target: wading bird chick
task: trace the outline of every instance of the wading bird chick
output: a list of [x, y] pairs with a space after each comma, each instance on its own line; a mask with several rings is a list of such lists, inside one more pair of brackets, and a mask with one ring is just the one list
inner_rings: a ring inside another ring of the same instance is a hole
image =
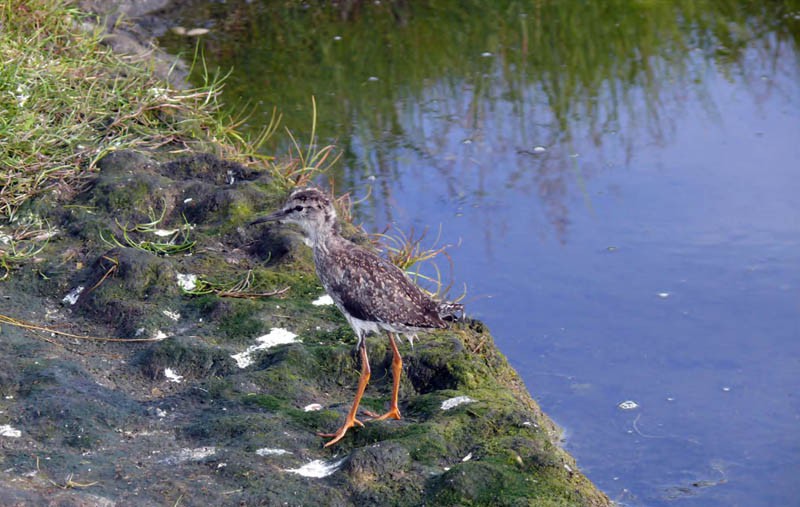
[[392, 367], [393, 385], [392, 399], [389, 411], [373, 420], [400, 419], [398, 397], [402, 360], [394, 338], [396, 333], [412, 336], [417, 330], [446, 328], [447, 324], [443, 318], [462, 311], [461, 304], [436, 302], [412, 282], [403, 271], [385, 259], [341, 236], [336, 220], [336, 213], [331, 199], [317, 188], [296, 189], [279, 211], [253, 221], [251, 225], [266, 222], [289, 223], [297, 224], [303, 230], [305, 241], [312, 249], [317, 274], [325, 290], [345, 317], [357, 336], [361, 363], [361, 373], [355, 398], [343, 425], [334, 433], [318, 435], [332, 438], [325, 446], [331, 446], [343, 438], [348, 430], [356, 425], [364, 426], [356, 417], [360, 402], [370, 377], [370, 368], [364, 337], [369, 332], [387, 331], [393, 353]]

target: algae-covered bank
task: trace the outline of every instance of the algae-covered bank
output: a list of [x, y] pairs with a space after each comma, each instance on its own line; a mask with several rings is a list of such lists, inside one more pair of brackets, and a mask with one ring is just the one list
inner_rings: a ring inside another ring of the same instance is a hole
[[[468, 319], [421, 337], [413, 349], [404, 348], [405, 368], [401, 389], [402, 421], [366, 423], [329, 450], [315, 432], [334, 430], [347, 410], [359, 372], [352, 331], [333, 306], [318, 303], [322, 293], [309, 252], [293, 230], [243, 227], [258, 213], [275, 209], [304, 167], [246, 154], [248, 144], [208, 116], [214, 90], [174, 92], [166, 84], [147, 81], [147, 62], [134, 64], [109, 54], [87, 16], [51, 2], [12, 2], [0, 9], [2, 56], [2, 215], [0, 219], [0, 447], [0, 505], [609, 505], [608, 498], [591, 484], [558, 444], [558, 430], [531, 398], [482, 323]], [[389, 402], [391, 353], [385, 336], [368, 338], [374, 378], [362, 403], [378, 412]], [[68, 95], [82, 86], [84, 109]], [[111, 92], [114, 104], [97, 98]]]

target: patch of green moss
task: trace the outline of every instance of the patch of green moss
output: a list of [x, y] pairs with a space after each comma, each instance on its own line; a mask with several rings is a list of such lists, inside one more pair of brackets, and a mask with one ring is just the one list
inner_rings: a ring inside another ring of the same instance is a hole
[[268, 415], [258, 414], [243, 414], [219, 415], [215, 414], [195, 421], [191, 424], [182, 428], [181, 432], [184, 437], [196, 440], [222, 443], [232, 440], [257, 438], [273, 422]]
[[239, 226], [248, 221], [250, 221], [255, 214], [251, 203], [243, 199], [232, 201], [230, 204], [227, 211], [228, 223], [233, 226]]
[[218, 331], [226, 340], [230, 340], [236, 342], [242, 342], [246, 339], [252, 338], [264, 333], [265, 327], [264, 322], [257, 317], [258, 304], [247, 300], [232, 300], [227, 302], [229, 306], [229, 310], [219, 318]]
[[307, 411], [291, 407], [285, 411], [289, 418], [297, 425], [307, 430], [316, 431], [324, 431], [328, 428], [332, 428], [342, 423], [341, 415], [337, 412], [329, 410]]
[[256, 406], [266, 410], [275, 412], [286, 407], [287, 405], [286, 400], [277, 397], [272, 395], [250, 393], [242, 397], [241, 400], [243, 404]]
[[477, 461], [470, 461], [454, 465], [446, 472], [430, 480], [428, 499], [430, 505], [445, 506], [461, 505], [466, 506], [528, 506], [532, 505], [546, 507], [581, 505], [581, 498], [566, 491], [553, 490], [551, 482], [545, 483], [535, 476], [522, 474], [510, 467], [491, 462]]

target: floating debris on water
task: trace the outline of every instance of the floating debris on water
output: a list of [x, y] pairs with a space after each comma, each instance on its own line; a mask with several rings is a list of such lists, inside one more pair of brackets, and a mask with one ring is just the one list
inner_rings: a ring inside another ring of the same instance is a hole
[[637, 408], [640, 406], [634, 401], [630, 400], [626, 400], [626, 401], [621, 402], [617, 405], [619, 409], [624, 410], [632, 410]]
[[231, 356], [237, 363], [240, 368], [245, 368], [253, 363], [252, 355], [259, 350], [264, 350], [277, 345], [296, 342], [297, 335], [283, 328], [273, 328], [269, 333], [256, 339], [257, 345], [252, 345], [242, 352]]
[[4, 437], [17, 438], [21, 437], [21, 430], [16, 429], [9, 425], [0, 425], [0, 436]]
[[316, 460], [311, 462], [296, 469], [284, 469], [284, 471], [294, 473], [306, 477], [319, 478], [323, 478], [333, 474], [337, 471], [346, 458], [342, 458], [341, 460], [331, 462], [327, 462], [322, 460]]
[[260, 456], [268, 456], [279, 455], [292, 454], [292, 452], [284, 449], [276, 448], [260, 448], [255, 451], [256, 454]]
[[304, 407], [303, 409], [305, 412], [314, 411], [318, 411], [322, 409], [323, 407], [321, 404], [317, 403], [313, 403]]
[[317, 306], [323, 306], [332, 305], [335, 303], [332, 299], [328, 294], [324, 294], [312, 302], [312, 305]]
[[547, 148], [543, 146], [536, 146], [533, 148], [533, 152], [536, 153], [542, 153], [548, 150], [547, 149]]
[[656, 295], [658, 295], [658, 297], [664, 299], [668, 298], [671, 294], [668, 292], [660, 292]]
[[467, 396], [459, 396], [452, 398], [448, 399], [442, 402], [441, 409], [446, 411], [463, 404], [475, 402], [475, 400]]
[[63, 297], [62, 302], [72, 305], [76, 304], [78, 300], [80, 295], [86, 287], [82, 286], [82, 285], [75, 288], [71, 291], [65, 296]]

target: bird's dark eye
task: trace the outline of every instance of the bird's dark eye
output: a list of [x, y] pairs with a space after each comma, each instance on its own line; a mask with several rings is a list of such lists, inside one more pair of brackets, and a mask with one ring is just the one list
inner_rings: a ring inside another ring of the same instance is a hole
[[299, 212], [303, 210], [303, 206], [298, 205], [293, 208], [293, 211]]

